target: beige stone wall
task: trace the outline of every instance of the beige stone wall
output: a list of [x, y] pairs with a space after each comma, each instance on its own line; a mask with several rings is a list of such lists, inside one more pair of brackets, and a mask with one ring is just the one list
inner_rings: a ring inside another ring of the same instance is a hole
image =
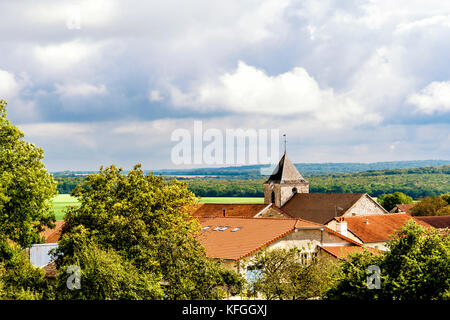
[[272, 199], [272, 192], [276, 193], [275, 194], [275, 205], [279, 207], [283, 205], [292, 197], [293, 193], [293, 188], [297, 188], [297, 193], [309, 193], [309, 182], [297, 182], [293, 183], [280, 183], [282, 184], [276, 183], [272, 184], [272, 186], [268, 183], [264, 185], [264, 204], [270, 204]]
[[[328, 222], [326, 226], [334, 231], [338, 232], [337, 231], [337, 221], [333, 219], [329, 223]], [[353, 240], [358, 243], [362, 243], [363, 242], [352, 233], [348, 230], [346, 235], [345, 236]]]
[[265, 209], [261, 214], [256, 217], [258, 218], [289, 218], [289, 217], [278, 210], [275, 209], [271, 207], [272, 208]]
[[363, 198], [362, 196], [360, 200], [359, 200], [343, 215], [344, 217], [359, 216], [371, 215], [378, 214], [383, 214], [387, 212], [366, 194]]
[[386, 243], [388, 243], [384, 241], [382, 242], [364, 243], [364, 245], [362, 246], [369, 247], [384, 251], [386, 251], [389, 249], [386, 247]]

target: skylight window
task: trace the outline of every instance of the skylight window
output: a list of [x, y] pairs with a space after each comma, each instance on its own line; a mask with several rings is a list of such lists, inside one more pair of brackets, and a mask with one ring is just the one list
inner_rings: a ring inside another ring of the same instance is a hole
[[229, 226], [226, 226], [221, 228], [217, 231], [224, 231], [230, 228]]
[[219, 227], [215, 227], [215, 228], [211, 230], [213, 231], [217, 231], [222, 228], [224, 227], [222, 226], [217, 226]]
[[206, 230], [212, 227], [213, 226], [206, 226], [202, 228], [202, 230]]
[[242, 228], [240, 227], [236, 227], [232, 229], [231, 232], [235, 232], [240, 230]]

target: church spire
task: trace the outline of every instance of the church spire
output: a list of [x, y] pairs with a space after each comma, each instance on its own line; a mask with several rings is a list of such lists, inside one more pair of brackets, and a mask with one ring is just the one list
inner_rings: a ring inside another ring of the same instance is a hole
[[289, 158], [286, 153], [284, 153], [277, 166], [269, 178], [267, 182], [305, 182], [305, 180], [293, 164]]
[[272, 203], [276, 206], [281, 207], [294, 196], [298, 193], [309, 193], [309, 182], [305, 180], [291, 161], [285, 151], [276, 168], [270, 177], [264, 184], [264, 196], [266, 204]]

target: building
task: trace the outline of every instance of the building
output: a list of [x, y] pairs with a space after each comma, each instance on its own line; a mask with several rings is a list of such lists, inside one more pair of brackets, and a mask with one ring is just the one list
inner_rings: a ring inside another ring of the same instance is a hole
[[298, 218], [321, 224], [325, 224], [337, 217], [363, 216], [389, 213], [385, 209], [366, 193], [309, 193], [309, 182], [305, 180], [295, 167], [285, 152], [273, 173], [264, 184], [264, 204], [201, 204], [193, 210], [193, 216], [198, 217], [251, 217], [260, 218], [265, 217]]
[[429, 228], [430, 225], [407, 214], [403, 213], [384, 214], [365, 216], [341, 217], [335, 218], [326, 225], [330, 228], [362, 245], [384, 251], [387, 250], [386, 243], [391, 239], [395, 232], [401, 229], [408, 220], [412, 220], [425, 227]]
[[398, 204], [389, 212], [394, 213], [404, 213], [411, 214], [411, 208], [413, 207], [414, 203], [410, 203], [412, 204]]
[[414, 218], [417, 220], [421, 221], [435, 228], [440, 229], [450, 228], [450, 216], [415, 216]]
[[202, 229], [197, 237], [200, 242], [205, 248], [208, 256], [219, 260], [228, 268], [244, 274], [247, 272], [245, 266], [254, 254], [263, 249], [271, 250], [277, 248], [289, 249], [296, 247], [303, 250], [302, 260], [305, 264], [314, 256], [318, 255], [320, 251], [330, 247], [329, 252], [338, 252], [340, 248], [345, 247], [344, 251], [349, 252], [355, 250], [346, 247], [362, 247], [359, 243], [332, 230], [326, 226], [300, 219], [286, 218], [259, 218], [231, 217], [211, 217], [207, 218], [199, 218]]

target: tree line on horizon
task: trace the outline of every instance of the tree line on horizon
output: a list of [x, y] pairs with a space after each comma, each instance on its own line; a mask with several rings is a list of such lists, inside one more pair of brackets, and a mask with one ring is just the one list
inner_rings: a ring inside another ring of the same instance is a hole
[[[450, 191], [450, 164], [438, 167], [431, 167], [388, 170], [369, 171], [357, 173], [336, 173], [332, 174], [306, 177], [310, 184], [310, 193], [367, 193], [373, 197], [377, 197], [394, 192], [402, 192], [416, 200], [422, 197], [440, 195]], [[188, 183], [188, 188], [196, 195], [202, 197], [264, 197], [263, 184], [266, 179], [232, 179], [210, 178], [177, 178]], [[70, 174], [72, 175], [59, 175], [54, 177], [58, 184], [57, 189], [60, 194], [69, 194], [76, 186], [84, 181], [85, 176]]]

